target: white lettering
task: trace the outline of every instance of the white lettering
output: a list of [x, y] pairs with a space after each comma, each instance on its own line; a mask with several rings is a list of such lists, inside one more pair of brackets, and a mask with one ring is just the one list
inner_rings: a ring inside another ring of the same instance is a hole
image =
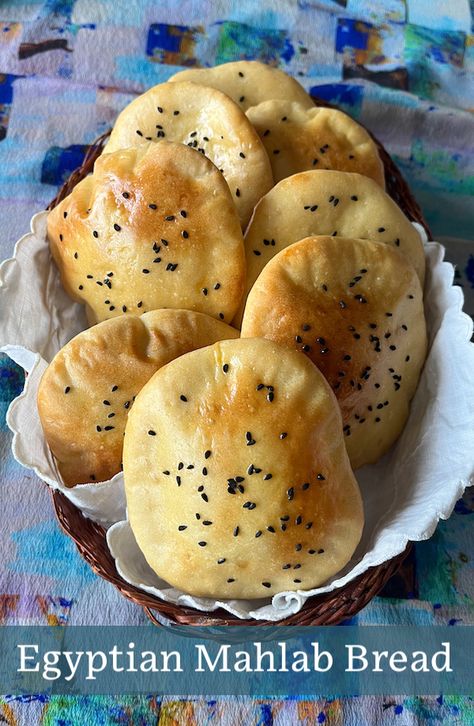
[[17, 670], [17, 672], [39, 672], [39, 662], [32, 668], [26, 668], [26, 661], [35, 660], [35, 655], [26, 655], [26, 649], [32, 649], [37, 655], [39, 649], [37, 645], [27, 644], [29, 645], [23, 645], [21, 644], [16, 646], [20, 651], [20, 666]]
[[[214, 661], [211, 661], [206, 646], [202, 644], [199, 644], [195, 646], [198, 652], [198, 668], [195, 669], [195, 672], [203, 672], [206, 670], [203, 666], [203, 658], [207, 665], [207, 669], [213, 672], [217, 667], [220, 672], [230, 672], [228, 665], [228, 652], [231, 645], [222, 645], [220, 648]], [[218, 667], [219, 659], [222, 659], [222, 667]]]
[[[347, 672], [359, 672], [365, 670], [368, 666], [368, 662], [366, 658], [367, 650], [363, 645], [350, 644], [345, 646], [345, 647], [348, 652], [348, 667], [344, 670]], [[361, 666], [356, 668], [354, 663], [355, 659], [361, 662]], [[359, 649], [359, 654], [358, 652], [354, 649]]]
[[63, 654], [69, 667], [70, 675], [65, 677], [65, 680], [69, 681], [73, 679], [76, 672], [79, 666], [83, 653], [84, 652], [75, 652], [76, 659], [74, 663], [72, 657], [73, 652], [65, 650]]

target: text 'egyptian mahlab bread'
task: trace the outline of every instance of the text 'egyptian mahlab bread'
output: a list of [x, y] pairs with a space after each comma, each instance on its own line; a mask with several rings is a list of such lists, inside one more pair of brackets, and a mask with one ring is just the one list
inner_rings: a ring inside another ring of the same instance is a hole
[[330, 237], [310, 237], [287, 247], [269, 262], [258, 278], [248, 297], [242, 325], [242, 337], [262, 336], [305, 353], [322, 372], [335, 393], [342, 411], [346, 444], [353, 469], [377, 461], [394, 443], [404, 428], [426, 354], [427, 340], [421, 287], [414, 268], [396, 249], [378, 242]]
[[349, 464], [343, 438], [340, 412], [332, 392], [322, 375], [306, 357], [266, 340], [228, 340], [186, 355], [163, 367], [145, 386], [137, 398], [127, 424], [124, 448], [124, 473], [129, 520], [138, 544], [152, 569], [174, 587], [197, 596], [220, 598], [260, 598], [286, 590], [306, 590], [316, 587], [339, 571], [350, 559], [360, 539], [363, 523], [363, 510], [358, 486]]
[[124, 316], [103, 322], [79, 334], [58, 352], [42, 377], [38, 393], [38, 408], [45, 437], [56, 460], [63, 480], [67, 486], [109, 479], [121, 469], [124, 431], [127, 417], [141, 388], [160, 367], [181, 355], [219, 340], [238, 337], [237, 331], [229, 326], [204, 314], [183, 310], [157, 310], [138, 317]]
[[384, 169], [376, 144], [365, 129], [348, 115], [338, 110], [318, 107], [306, 108], [299, 103], [282, 100], [283, 101], [267, 101], [247, 111], [247, 116], [255, 127], [266, 148], [272, 167], [275, 182], [297, 173], [312, 169], [335, 170], [360, 173], [373, 179], [383, 188], [385, 187]]
[[[302, 172], [287, 178], [278, 183], [258, 204], [245, 235], [245, 242], [247, 262], [247, 294], [263, 268], [272, 257], [290, 244], [311, 235], [326, 235], [370, 239], [395, 247], [411, 261], [423, 285], [425, 261], [422, 241], [418, 232], [395, 203], [376, 182], [362, 175], [348, 172], [322, 170]], [[243, 302], [235, 323], [240, 322], [246, 295], [244, 295]]]
[[189, 81], [214, 88], [228, 95], [244, 110], [268, 100], [276, 99], [297, 102], [305, 108], [312, 108], [314, 104], [311, 98], [296, 80], [281, 70], [257, 61], [236, 61], [219, 65], [212, 68], [193, 68], [180, 71], [168, 80], [174, 82]]
[[221, 172], [228, 184], [243, 227], [247, 224], [256, 203], [273, 185], [271, 168], [266, 151], [258, 135], [243, 111], [231, 98], [216, 89], [188, 82], [158, 84], [131, 102], [121, 113], [117, 119], [105, 149], [106, 153], [125, 147], [137, 145], [145, 141], [159, 142], [164, 139], [190, 146], [209, 158]]
[[221, 174], [208, 159], [194, 150], [179, 144], [163, 142], [159, 144], [147, 144], [102, 155], [95, 163], [94, 172], [74, 187], [73, 191], [48, 215], [48, 234], [51, 251], [60, 271], [62, 282], [68, 294], [86, 305], [88, 317], [92, 323], [127, 313], [138, 315], [146, 311], [162, 308], [183, 308], [205, 313], [229, 323], [241, 300], [245, 283], [245, 256], [239, 219], [227, 185]]

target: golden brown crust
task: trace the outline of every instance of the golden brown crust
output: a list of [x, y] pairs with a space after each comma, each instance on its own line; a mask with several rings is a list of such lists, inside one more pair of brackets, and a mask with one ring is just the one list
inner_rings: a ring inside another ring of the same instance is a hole
[[302, 355], [264, 340], [233, 340], [220, 343], [181, 357], [161, 369], [148, 383], [137, 398], [127, 424], [124, 448], [124, 475], [130, 523], [138, 543], [151, 567], [171, 585], [194, 595], [224, 598], [259, 598], [284, 590], [311, 589], [329, 578], [348, 562], [361, 536], [363, 513], [359, 490], [348, 461], [343, 439], [340, 414], [333, 394], [318, 370]]
[[146, 141], [159, 142], [163, 139], [194, 147], [209, 158], [222, 173], [229, 187], [243, 227], [247, 224], [256, 203], [273, 185], [271, 167], [264, 147], [255, 130], [241, 109], [226, 95], [215, 89], [188, 82], [160, 84], [150, 89], [130, 103], [121, 113], [117, 119], [103, 153], [109, 153], [121, 148], [138, 145]]
[[275, 183], [293, 174], [312, 169], [335, 170], [360, 173], [373, 179], [385, 189], [384, 168], [375, 143], [365, 129], [348, 115], [338, 110], [325, 108], [306, 108], [298, 103], [287, 101], [268, 101], [247, 110], [247, 116], [255, 127], [267, 151], [271, 164]]
[[425, 264], [423, 245], [419, 234], [395, 203], [373, 180], [359, 174], [327, 170], [301, 172], [279, 182], [258, 204], [245, 235], [245, 243], [247, 263], [247, 290], [235, 320], [237, 328], [240, 323], [246, 296], [263, 268], [274, 255], [297, 240], [313, 235], [336, 235], [340, 237], [352, 237], [376, 240], [398, 248], [413, 264], [423, 285]]
[[304, 352], [320, 369], [334, 390], [342, 411], [346, 444], [353, 469], [377, 461], [391, 446], [403, 430], [425, 357], [427, 343], [421, 286], [414, 269], [397, 250], [378, 242], [327, 237], [310, 237], [287, 247], [269, 262], [258, 278], [248, 297], [242, 325], [242, 337], [262, 336]]
[[138, 317], [124, 316], [103, 322], [81, 333], [60, 350], [44, 373], [38, 392], [38, 406], [45, 437], [58, 463], [59, 470], [67, 486], [94, 481], [100, 482], [109, 479], [121, 469], [123, 438], [127, 417], [136, 395], [157, 369], [182, 354], [225, 338], [238, 337], [238, 332], [229, 326], [206, 315], [185, 310], [157, 310]]
[[211, 68], [193, 69], [187, 69], [172, 76], [169, 81], [175, 82], [189, 81], [217, 89], [231, 97], [244, 110], [268, 100], [277, 99], [295, 101], [301, 104], [306, 108], [312, 108], [314, 104], [311, 98], [297, 81], [280, 69], [255, 61], [234, 61]]
[[237, 214], [224, 179], [210, 161], [195, 151], [179, 144], [164, 142], [119, 151], [99, 157], [92, 174], [79, 183], [70, 194], [48, 216], [48, 235], [53, 256], [60, 270], [63, 284], [69, 295], [86, 304], [89, 320], [96, 322], [127, 313], [137, 314], [164, 307], [192, 309], [230, 322], [241, 299], [245, 282], [245, 261], [242, 236]]

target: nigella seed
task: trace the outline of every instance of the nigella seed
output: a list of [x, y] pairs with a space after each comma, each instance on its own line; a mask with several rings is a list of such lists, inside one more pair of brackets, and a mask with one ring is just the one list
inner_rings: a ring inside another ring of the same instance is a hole
[[239, 526], [235, 527], [233, 531], [233, 535], [234, 537], [238, 536], [239, 532], [239, 527], [237, 527]]
[[225, 563], [226, 559], [225, 558], [221, 558], [217, 560], [217, 564], [221, 564]]
[[211, 456], [211, 450], [206, 450], [204, 455], [206, 460], [207, 459]]
[[176, 477], [176, 482], [179, 487], [181, 484], [181, 478], [178, 474]]
[[184, 229], [181, 233], [182, 237], [185, 239], [189, 238], [189, 233], [185, 230]]
[[288, 563], [282, 566], [283, 571], [284, 570], [289, 569], [291, 568], [291, 564], [289, 563]]
[[121, 226], [116, 223], [114, 223], [114, 229], [117, 231], [121, 231]]
[[179, 526], [178, 527], [178, 531], [183, 531], [187, 529], [187, 526], [185, 525], [181, 525]]
[[122, 311], [125, 313], [127, 310], [127, 308], [124, 304], [122, 307]]
[[295, 518], [295, 523], [296, 525], [300, 525], [302, 523], [302, 519], [301, 515], [298, 515], [296, 519]]
[[253, 252], [256, 256], [260, 256], [261, 254], [262, 253], [258, 250], [253, 250]]
[[301, 583], [301, 579], [294, 579], [293, 582], [296, 583]]
[[79, 290], [83, 290], [83, 285], [79, 285], [78, 288]]
[[201, 497], [205, 502], [208, 502], [208, 498], [207, 494], [203, 493], [202, 492]]
[[202, 472], [202, 473], [205, 477], [206, 475], [207, 477], [208, 471], [206, 467], [203, 467]]
[[107, 400], [103, 400], [103, 405], [109, 406], [111, 405], [109, 401]]
[[272, 474], [271, 473], [267, 473], [263, 478], [264, 481], [270, 480], [272, 478]]
[[142, 273], [145, 274], [149, 274], [150, 270], [146, 268], [144, 268], [143, 270], [142, 268]]
[[308, 522], [305, 526], [306, 529], [310, 529], [311, 528], [313, 523], [312, 522]]
[[309, 551], [308, 549], [308, 554], [312, 555], [316, 553], [316, 550], [312, 549], [310, 549]]
[[229, 365], [227, 363], [225, 364], [224, 364], [222, 369], [224, 373], [227, 373], [229, 369]]
[[295, 551], [300, 552], [302, 548], [302, 543], [301, 545], [300, 543], [295, 545]]
[[180, 395], [180, 400], [184, 402], [187, 402], [188, 398], [187, 400], [187, 397], [183, 394]]
[[213, 522], [208, 520], [205, 520], [201, 523], [205, 526], [209, 526], [213, 524]]
[[275, 533], [275, 530], [273, 526], [267, 526], [267, 531], [269, 531], [271, 533]]
[[302, 490], [306, 491], [309, 488], [310, 484], [309, 482], [305, 482], [302, 486]]
[[239, 152], [239, 154], [240, 158], [244, 159], [246, 158], [244, 153], [243, 152]]
[[273, 391], [270, 391], [267, 395], [266, 397], [269, 402], [273, 402], [274, 398], [274, 394]]
[[236, 196], [236, 197], [240, 197], [241, 195], [240, 189], [238, 188], [237, 187], [235, 192]]
[[156, 432], [153, 430], [149, 430], [148, 433], [148, 435], [152, 436], [156, 436]]
[[258, 530], [255, 534], [255, 538], [259, 538], [262, 534], [262, 531]]
[[291, 501], [294, 497], [294, 488], [292, 487], [287, 490], [287, 496], [289, 501]]
[[198, 544], [201, 548], [202, 547], [206, 546], [207, 542], [205, 541], [202, 541], [198, 542]]
[[202, 291], [203, 295], [206, 296], [208, 295], [208, 290], [207, 288], [203, 288]]
[[230, 583], [235, 582], [235, 579], [233, 578], [228, 578], [227, 581], [227, 583]]
[[221, 285], [220, 283], [216, 283], [214, 286], [214, 290], [216, 290], [220, 289]]
[[286, 438], [288, 434], [286, 433], [288, 432], [282, 432], [281, 434], [280, 432], [279, 438], [282, 440]]
[[122, 196], [126, 199], [128, 199], [130, 196], [130, 194], [126, 191], [125, 190], [122, 194]]
[[281, 531], [284, 531], [282, 532], [286, 531], [287, 527], [287, 525], [285, 524], [281, 524]]
[[263, 587], [269, 588], [271, 587], [271, 583], [266, 581], [261, 583]]
[[108, 425], [104, 427], [104, 430], [107, 431], [114, 429], [116, 427], [109, 425]]
[[102, 431], [101, 426], [97, 425], [96, 428], [97, 432], [101, 432]]
[[381, 233], [385, 232], [385, 228], [383, 227], [379, 227], [378, 230], [379, 233]]
[[222, 320], [224, 320], [224, 316], [225, 317], [223, 313], [221, 312], [219, 312], [219, 318]]
[[66, 386], [64, 390], [65, 395], [66, 394], [69, 393], [71, 389], [70, 386]]
[[320, 473], [318, 473], [316, 478], [320, 481], [324, 481], [325, 479], [325, 477]]
[[181, 471], [184, 467], [184, 466], [183, 462], [179, 462], [178, 467], [178, 471]]

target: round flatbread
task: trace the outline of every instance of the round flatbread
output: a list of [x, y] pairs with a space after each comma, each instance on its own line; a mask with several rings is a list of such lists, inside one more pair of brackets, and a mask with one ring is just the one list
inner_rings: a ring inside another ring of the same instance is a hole
[[243, 227], [246, 225], [257, 202], [273, 185], [271, 166], [260, 138], [242, 110], [226, 95], [215, 89], [188, 82], [158, 84], [131, 102], [118, 116], [104, 153], [150, 141], [158, 142], [164, 139], [188, 145], [209, 158], [221, 172], [228, 184]]
[[[396, 204], [373, 180], [359, 174], [328, 170], [300, 172], [279, 182], [258, 204], [245, 235], [245, 243], [247, 262], [247, 294], [263, 268], [275, 254], [296, 241], [312, 235], [327, 235], [353, 237], [380, 241], [398, 248], [413, 264], [423, 285], [425, 265], [424, 251], [420, 235]], [[240, 323], [246, 295], [244, 295], [240, 309], [235, 319], [236, 326]]]
[[415, 392], [426, 354], [427, 340], [421, 287], [414, 268], [397, 250], [378, 242], [330, 237], [310, 237], [293, 244], [282, 251], [267, 264], [249, 294], [242, 325], [242, 337], [261, 336], [304, 352], [322, 372], [334, 390], [342, 411], [345, 439], [353, 469], [376, 462], [394, 443], [402, 431], [409, 413], [409, 404]]
[[72, 192], [48, 216], [48, 234], [52, 253], [60, 271], [64, 287], [71, 296], [86, 304], [89, 320], [93, 323], [126, 313], [138, 315], [146, 311], [167, 307], [196, 310], [226, 321], [231, 321], [241, 300], [245, 282], [245, 257], [239, 219], [225, 180], [209, 160], [194, 150], [179, 144], [163, 142], [121, 150], [99, 157], [92, 174], [75, 186]]
[[307, 108], [298, 103], [286, 100], [274, 101], [265, 102], [247, 110], [247, 115], [261, 138], [271, 163], [275, 183], [298, 172], [314, 169], [326, 169], [360, 173], [373, 179], [383, 188], [385, 187], [384, 168], [375, 143], [366, 130], [349, 116], [338, 110], [317, 107]]
[[204, 314], [182, 310], [157, 310], [138, 317], [124, 316], [103, 322], [79, 334], [60, 350], [44, 373], [38, 390], [38, 406], [45, 437], [57, 461], [59, 470], [66, 485], [70, 487], [81, 483], [105, 481], [121, 470], [124, 429], [128, 414], [140, 389], [160, 367], [184, 353], [220, 340], [237, 337], [238, 333], [235, 329]]
[[311, 589], [331, 577], [349, 561], [360, 538], [363, 524], [361, 497], [345, 451], [340, 414], [335, 398], [320, 372], [302, 355], [265, 340], [237, 340], [223, 342], [183, 356], [161, 369], [140, 392], [127, 425], [124, 448], [124, 474], [129, 520], [138, 544], [151, 567], [171, 585], [194, 595], [215, 598], [260, 598], [285, 590]]
[[268, 100], [275, 99], [297, 102], [306, 108], [312, 108], [314, 104], [311, 98], [297, 81], [280, 69], [255, 61], [235, 61], [209, 68], [195, 69], [187, 69], [172, 76], [169, 81], [175, 82], [189, 81], [214, 88], [228, 95], [245, 110]]

